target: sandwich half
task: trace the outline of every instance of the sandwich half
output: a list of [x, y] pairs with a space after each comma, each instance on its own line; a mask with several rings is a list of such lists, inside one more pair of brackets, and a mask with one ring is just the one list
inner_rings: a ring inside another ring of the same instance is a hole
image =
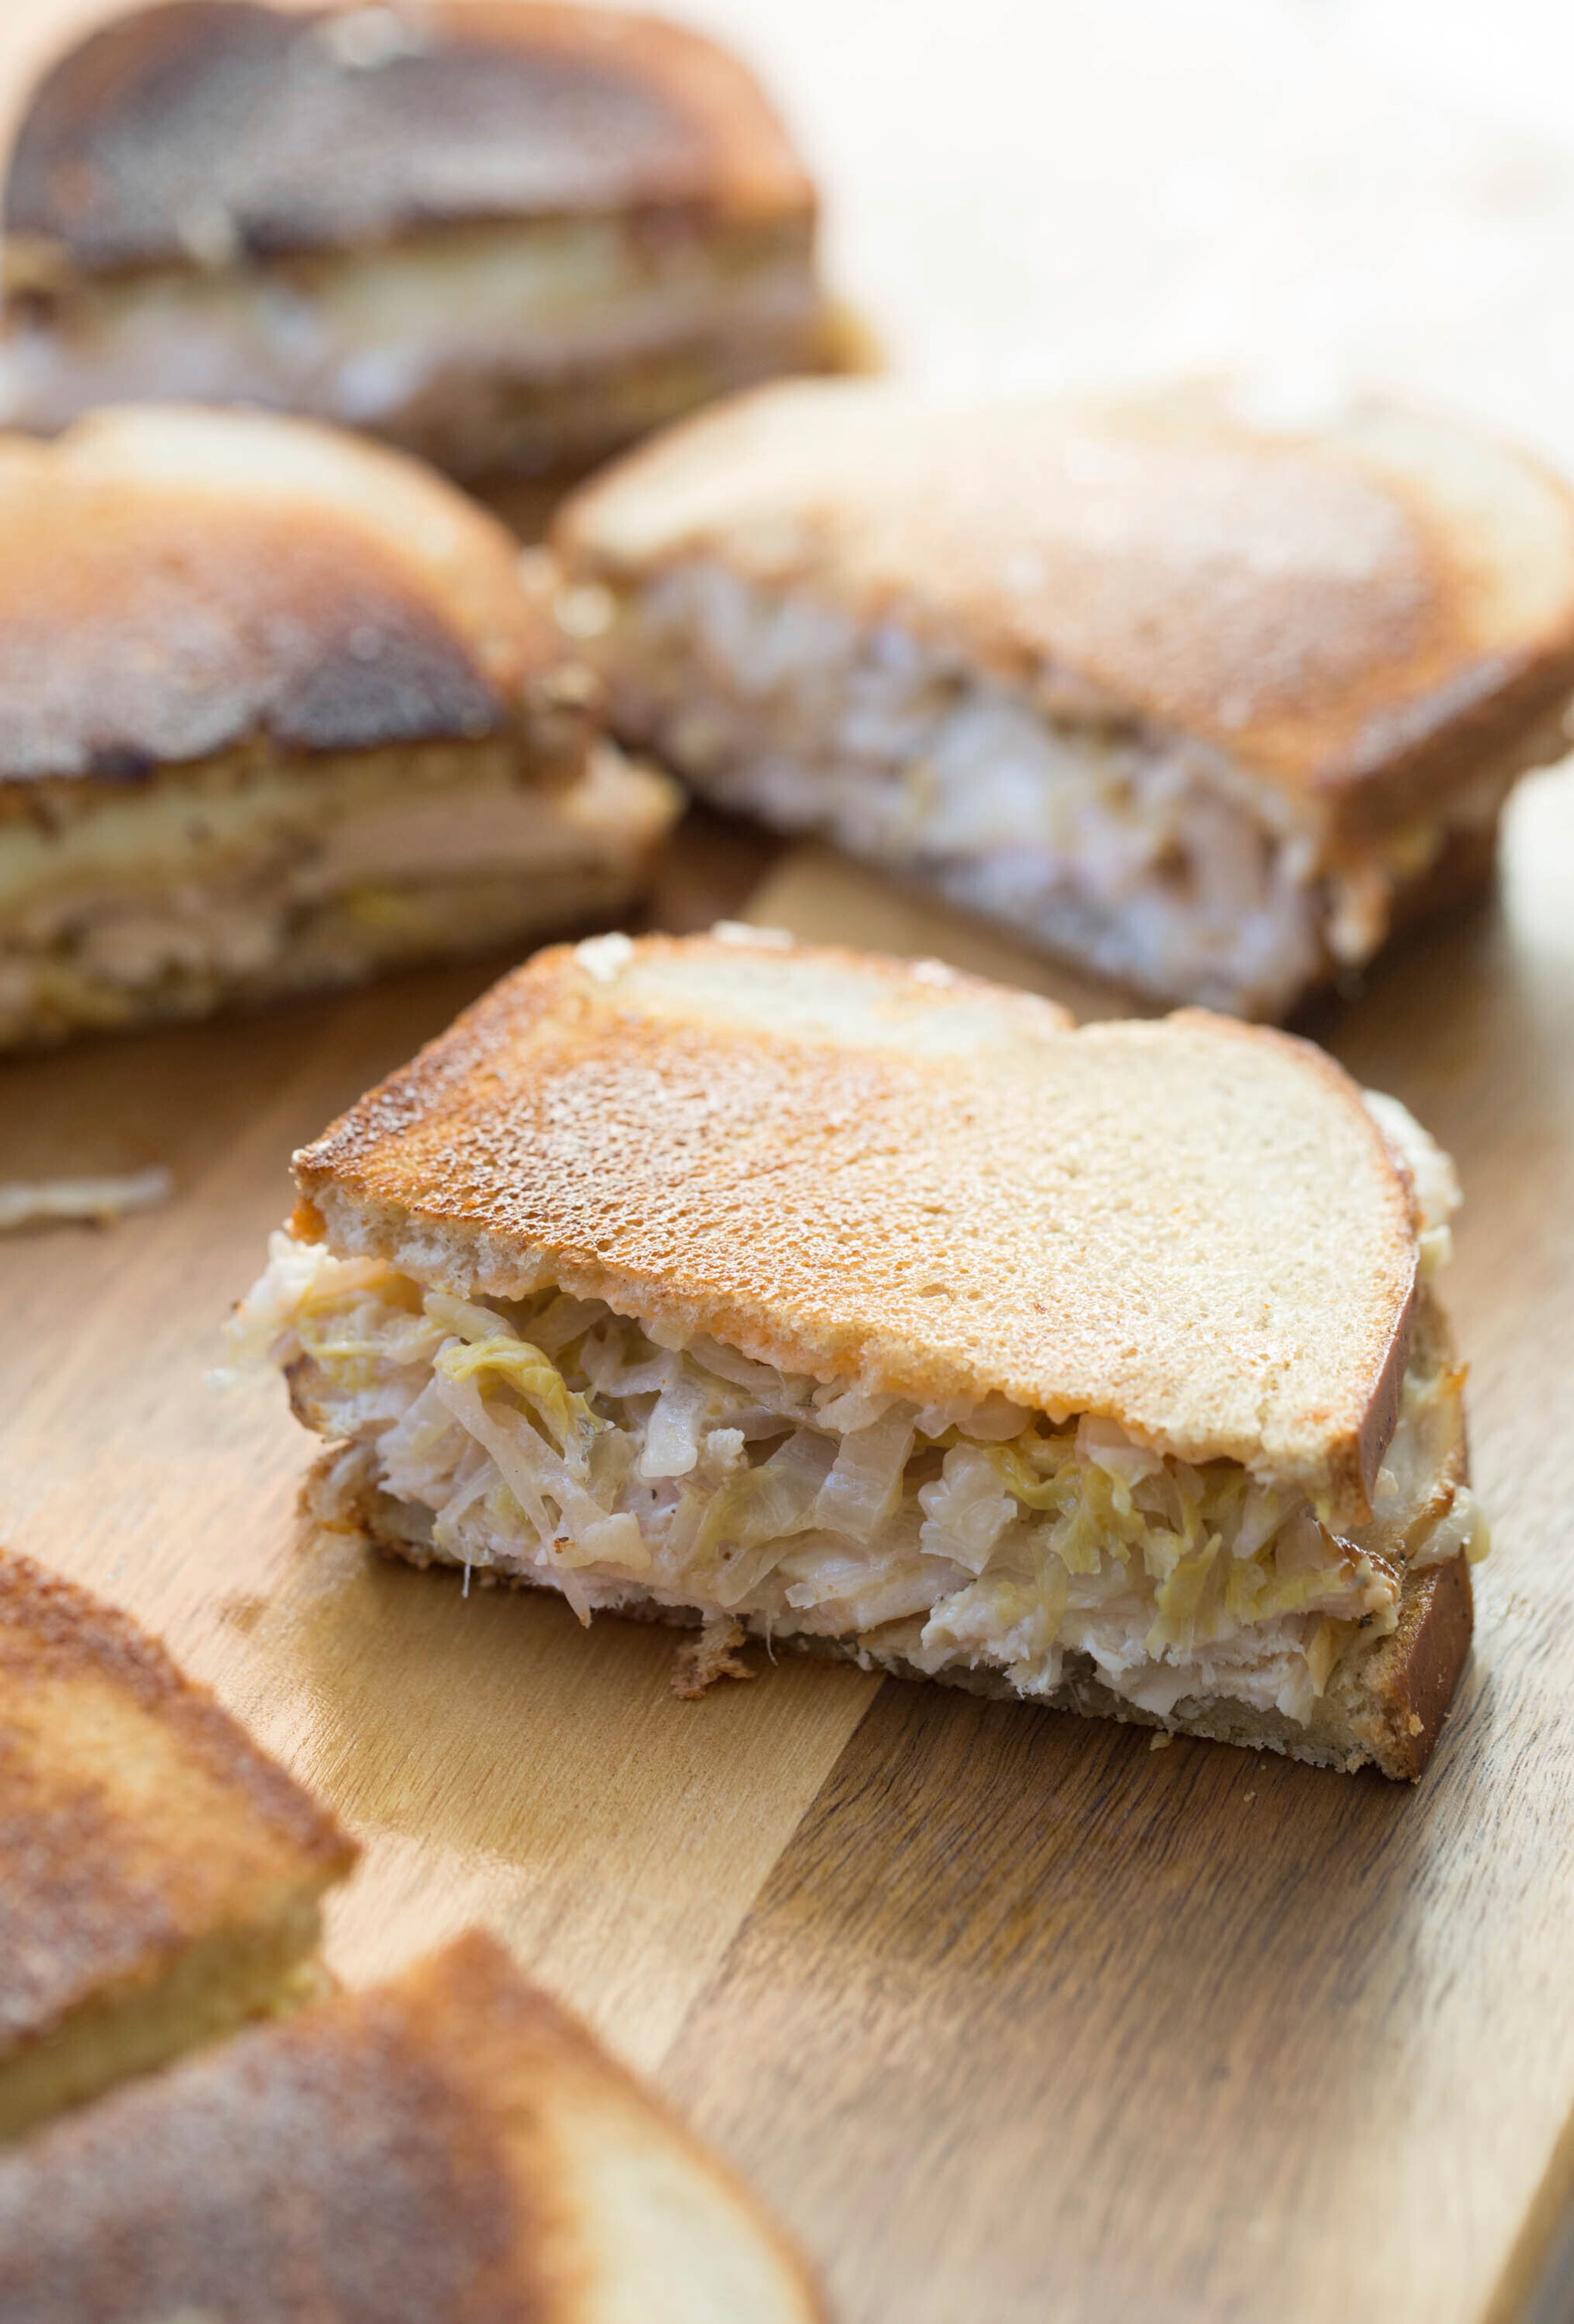
[[595, 679], [566, 645], [505, 529], [418, 462], [304, 421], [147, 406], [91, 416], [52, 442], [0, 435], [0, 1047], [354, 980], [402, 962], [533, 938], [618, 912], [639, 889], [677, 807], [671, 782], [622, 760], [594, 726]]
[[126, 2319], [203, 2319], [203, 2324], [824, 2324], [826, 2311], [802, 2263], [738, 2181], [603, 2051], [583, 2027], [519, 1976], [496, 1941], [473, 1933], [381, 1989], [343, 1996], [106, 2100], [0, 2160], [0, 2324], [124, 2324]]
[[460, 475], [581, 471], [614, 447], [742, 383], [838, 361], [838, 330], [816, 275], [815, 190], [781, 124], [746, 68], [702, 35], [651, 17], [529, 0], [445, 0], [301, 11], [237, 0], [176, 0], [118, 16], [64, 55], [33, 92], [13, 149], [4, 197], [5, 392], [13, 423], [51, 429], [102, 402], [164, 398], [254, 403], [379, 433]]
[[1461, 1379], [1431, 1285], [1456, 1194], [1450, 1165], [1397, 1104], [1364, 1096], [1333, 1062], [1301, 1041], [1203, 1014], [1079, 1028], [1050, 1003], [925, 964], [809, 947], [744, 928], [693, 939], [604, 937], [539, 954], [295, 1158], [299, 1204], [233, 1328], [241, 1354], [282, 1366], [297, 1416], [339, 1447], [317, 1479], [318, 1507], [405, 1556], [560, 1591], [584, 1619], [603, 1609], [704, 1626], [700, 1674], [746, 1634], [1002, 1695], [1413, 1777], [1434, 1744], [1471, 1634], [1468, 1564], [1486, 1536], [1467, 1481]]
[[318, 1992], [321, 1897], [354, 1862], [354, 1846], [322, 1809], [130, 1619], [24, 1558], [0, 1551], [0, 2139], [255, 2017], [291, 2008]]
[[1574, 496], [1533, 461], [1437, 419], [1387, 405], [1354, 408], [1314, 430], [1273, 428], [1207, 388], [1123, 401], [945, 405], [878, 382], [801, 382], [760, 391], [677, 429], [591, 483], [561, 511], [554, 537], [571, 575], [575, 623], [611, 680], [613, 724], [709, 798], [790, 831], [816, 832], [1007, 926], [1035, 945], [1155, 995], [1275, 1020], [1313, 988], [1361, 968], [1404, 920], [1457, 903], [1489, 874], [1498, 810], [1516, 774], [1566, 751], [1563, 716], [1574, 683]]

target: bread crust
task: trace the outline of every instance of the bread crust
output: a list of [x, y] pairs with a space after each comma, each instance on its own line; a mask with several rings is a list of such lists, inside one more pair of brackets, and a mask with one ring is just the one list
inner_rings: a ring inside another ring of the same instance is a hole
[[167, 406], [98, 412], [51, 443], [0, 436], [0, 807], [32, 813], [46, 781], [146, 782], [160, 770], [261, 742], [290, 758], [431, 742], [515, 744], [522, 770], [555, 777], [577, 768], [588, 742], [590, 685], [565, 687], [566, 649], [546, 609], [520, 576], [518, 543], [502, 524], [408, 457], [308, 421]]
[[[825, 2311], [802, 2263], [741, 2183], [555, 2003], [522, 1980], [496, 1941], [474, 1932], [382, 1989], [341, 1997], [286, 2024], [257, 2032], [55, 2129], [0, 2165], [0, 2324], [108, 2324], [127, 2315], [235, 2314], [239, 2286], [249, 2315], [329, 2317], [348, 2324], [581, 2324], [636, 2311], [640, 2268], [661, 2268], [671, 2314], [681, 2314], [686, 2273], [693, 2282], [695, 2314], [736, 2316], [738, 2324], [825, 2324]], [[652, 2236], [649, 2215], [667, 2202], [681, 2207], [667, 2236]]]
[[0, 1839], [6, 1869], [0, 1886], [0, 2069], [106, 1989], [153, 1979], [202, 1938], [244, 1927], [253, 1914], [273, 1910], [291, 1889], [309, 1898], [350, 1869], [357, 1849], [335, 1820], [132, 1619], [23, 1557], [0, 1550]]
[[751, 581], [825, 600], [866, 624], [889, 621], [1034, 692], [1049, 715], [1186, 733], [1274, 790], [1330, 853], [1358, 854], [1377, 836], [1428, 817], [1533, 734], [1542, 757], [1558, 754], [1551, 716], [1574, 689], [1574, 493], [1533, 459], [1418, 411], [1371, 403], [1297, 433], [1253, 424], [1213, 392], [1112, 401], [943, 406], [883, 382], [793, 382], [751, 392], [642, 447], [582, 490], [561, 511], [553, 537], [572, 570], [629, 589], [681, 559], [709, 556]]
[[420, 1279], [507, 1297], [554, 1282], [662, 1328], [705, 1333], [786, 1370], [855, 1379], [922, 1403], [999, 1395], [1055, 1416], [1091, 1411], [1183, 1459], [1229, 1458], [1327, 1501], [1338, 1523], [1364, 1523], [1408, 1346], [1418, 1250], [1409, 1181], [1347, 1075], [1309, 1043], [1192, 1010], [1162, 1022], [1074, 1027], [1048, 1003], [947, 971], [740, 933], [739, 938], [612, 939], [539, 954], [294, 1159], [298, 1185], [338, 1250], [385, 1257]]
[[707, 219], [813, 217], [814, 192], [779, 122], [747, 68], [702, 35], [651, 17], [529, 0], [467, 0], [382, 14], [382, 25], [326, 10], [298, 14], [239, 0], [175, 0], [120, 17], [66, 52], [36, 87], [14, 147], [3, 199], [5, 234], [23, 245], [27, 280], [191, 263], [204, 230], [237, 259], [382, 242], [443, 225], [506, 218], [640, 212]]

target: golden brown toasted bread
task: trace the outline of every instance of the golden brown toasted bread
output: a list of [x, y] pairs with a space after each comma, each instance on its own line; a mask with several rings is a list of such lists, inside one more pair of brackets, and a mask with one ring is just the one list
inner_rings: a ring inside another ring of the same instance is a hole
[[706, 793], [791, 828], [816, 827], [1061, 949], [1159, 993], [1274, 1017], [1331, 972], [1364, 963], [1446, 859], [1482, 864], [1501, 799], [1516, 772], [1566, 748], [1560, 719], [1574, 685], [1574, 495], [1535, 462], [1459, 427], [1394, 405], [1358, 405], [1314, 428], [1279, 429], [1202, 390], [1138, 399], [956, 406], [875, 383], [796, 383], [741, 398], [647, 447], [584, 489], [560, 514], [555, 535], [613, 690], [615, 723]]
[[[1466, 1473], [1459, 1372], [1431, 1286], [1457, 1194], [1448, 1162], [1393, 1102], [1364, 1097], [1329, 1058], [1298, 1040], [1201, 1014], [1078, 1028], [1049, 1003], [950, 973], [739, 930], [693, 939], [604, 937], [538, 955], [295, 1159], [302, 1203], [235, 1326], [242, 1347], [285, 1370], [298, 1416], [344, 1449], [316, 1486], [317, 1505], [410, 1557], [562, 1590], [577, 1609], [654, 1612], [707, 1626], [710, 1665], [747, 1629], [881, 1665], [1266, 1743], [1302, 1757], [1412, 1775], [1429, 1748], [1469, 1633], [1460, 1554], [1484, 1545]], [[1395, 1745], [1391, 1711], [1419, 1689], [1433, 1707]], [[1448, 1566], [1454, 1618], [1423, 1621]]]
[[310, 1997], [322, 1893], [348, 1870], [356, 1851], [335, 1821], [129, 1618], [22, 1557], [0, 1551], [0, 2137], [254, 2017]]
[[825, 2310], [801, 2262], [736, 2179], [602, 2051], [584, 2028], [520, 1977], [495, 1941], [474, 1933], [381, 1990], [341, 1997], [101, 2104], [0, 2162], [0, 2324], [109, 2324], [109, 2319], [194, 2316], [235, 2324], [824, 2324]]
[[1358, 1517], [1386, 1447], [1409, 1345], [1417, 1246], [1406, 1183], [1354, 1084], [1310, 1044], [1201, 1015], [1081, 1027], [1038, 997], [873, 956], [758, 941], [739, 937], [609, 939], [539, 954], [296, 1158], [297, 1183], [341, 1250], [369, 1253], [482, 1296], [520, 1296], [549, 1281], [685, 1333], [704, 1333], [785, 1371], [850, 1377], [917, 1402], [999, 1395], [1037, 1412], [1095, 1412], [1188, 1461], [1223, 1457], [1292, 1480]]
[[152, 395], [254, 401], [373, 429], [458, 472], [573, 466], [730, 386], [828, 360], [833, 334], [814, 268], [815, 193], [786, 134], [746, 68], [700, 34], [658, 20], [605, 9], [489, 0], [297, 12], [237, 0], [172, 0], [101, 26], [59, 61], [36, 89], [15, 141], [4, 198], [14, 414], [27, 425], [58, 426], [91, 403]]
[[305, 984], [343, 982], [391, 962], [539, 934], [626, 902], [675, 811], [670, 785], [619, 760], [594, 738], [594, 687], [521, 575], [517, 547], [504, 528], [414, 461], [308, 423], [214, 411], [145, 408], [97, 414], [53, 443], [0, 437], [0, 1045], [101, 1024], [117, 1026]]

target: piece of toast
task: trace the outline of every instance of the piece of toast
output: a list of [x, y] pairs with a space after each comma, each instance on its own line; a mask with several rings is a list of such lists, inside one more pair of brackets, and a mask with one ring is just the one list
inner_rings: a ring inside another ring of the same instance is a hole
[[473, 1933], [381, 1989], [341, 1996], [284, 2024], [261, 2029], [54, 2127], [0, 2163], [0, 2324], [120, 2324], [124, 2318], [202, 2317], [209, 2324], [824, 2324], [825, 2310], [802, 2263], [739, 2181], [550, 1999], [524, 1982], [495, 1941]]
[[293, 2006], [318, 1990], [321, 1897], [354, 1861], [355, 1848], [336, 1821], [132, 1620], [25, 1558], [0, 1551], [0, 2137], [259, 2015]]

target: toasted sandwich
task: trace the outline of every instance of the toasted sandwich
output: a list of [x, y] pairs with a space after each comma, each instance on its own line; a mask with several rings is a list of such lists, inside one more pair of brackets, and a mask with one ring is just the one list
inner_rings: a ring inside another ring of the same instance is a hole
[[744, 65], [700, 34], [650, 17], [529, 0], [421, 0], [300, 12], [238, 0], [175, 0], [127, 14], [96, 30], [56, 63], [34, 92], [15, 139], [5, 190], [5, 394], [12, 423], [50, 429], [103, 402], [164, 398], [256, 403], [370, 430], [465, 476], [582, 470], [614, 447], [746, 382], [839, 363], [842, 332], [816, 274], [815, 190], [782, 126]]
[[311, 424], [256, 415], [150, 407], [94, 415], [54, 442], [0, 436], [0, 1047], [96, 1028], [118, 1028], [357, 977], [413, 959], [537, 938], [616, 913], [637, 890], [677, 807], [671, 781], [624, 761], [595, 726], [595, 680], [558, 632], [507, 530], [415, 461]]
[[1330, 1059], [1292, 1038], [1201, 1013], [1079, 1028], [1051, 1003], [949, 972], [726, 928], [703, 939], [603, 937], [540, 954], [296, 1157], [299, 1206], [233, 1328], [239, 1357], [281, 1366], [298, 1417], [336, 1445], [315, 1485], [318, 1509], [407, 1557], [559, 1591], [584, 1618], [606, 1609], [702, 1626], [702, 1665], [750, 1635], [980, 1691], [1413, 1777], [1432, 1748], [1471, 1635], [1468, 1561], [1486, 1543], [1467, 1477], [1460, 1374], [1432, 1286], [1456, 1194], [1450, 1166], [1398, 1104], [1364, 1096]]
[[612, 681], [613, 724], [709, 798], [790, 831], [818, 833], [1003, 924], [1033, 944], [1156, 996], [1276, 1020], [1313, 988], [1359, 971], [1401, 922], [1457, 904], [1489, 875], [1498, 810], [1518, 772], [1565, 752], [1564, 714], [1574, 685], [1574, 496], [1533, 462], [1438, 420], [1392, 406], [1360, 406], [1313, 431], [1275, 429], [1209, 388], [1129, 401], [946, 405], [878, 382], [797, 382], [738, 399], [635, 453], [573, 498], [557, 521], [577, 629]]
[[191, 2318], [225, 2324], [824, 2324], [825, 2310], [801, 2262], [732, 2174], [602, 2051], [584, 2028], [519, 1976], [496, 1941], [474, 1933], [382, 1989], [341, 1996], [284, 2024], [261, 2029], [51, 2128], [0, 2161], [0, 2324], [123, 2324], [123, 2319]]
[[0, 2138], [257, 2016], [281, 2012], [315, 1997], [323, 1977], [315, 1959], [323, 1893], [348, 1871], [356, 1851], [334, 1821], [130, 1619], [24, 1558], [0, 1551]]

